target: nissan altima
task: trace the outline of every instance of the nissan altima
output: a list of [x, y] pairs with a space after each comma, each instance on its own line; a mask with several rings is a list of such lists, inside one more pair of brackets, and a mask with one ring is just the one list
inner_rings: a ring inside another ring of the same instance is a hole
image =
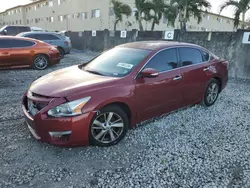
[[28, 128], [35, 138], [39, 140], [60, 146], [85, 146], [90, 144], [101, 146], [108, 146], [113, 145], [122, 140], [128, 130], [138, 123], [183, 107], [200, 103], [207, 107], [213, 105], [216, 101], [220, 92], [224, 89], [227, 84], [228, 78], [228, 61], [218, 57], [206, 49], [196, 45], [176, 42], [156, 41], [148, 41], [146, 42], [137, 42], [124, 44], [116, 47], [104, 53], [87, 63], [62, 69], [51, 73], [36, 80], [30, 87], [23, 98], [22, 106]]

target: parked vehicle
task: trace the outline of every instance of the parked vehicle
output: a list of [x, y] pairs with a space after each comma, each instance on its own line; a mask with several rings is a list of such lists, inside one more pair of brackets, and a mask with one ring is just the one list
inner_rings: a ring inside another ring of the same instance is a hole
[[3, 27], [0, 30], [0, 35], [3, 35], [14, 36], [20, 33], [25, 32], [31, 31], [31, 28], [29, 26], [25, 26], [13, 25], [11, 26], [7, 25]]
[[56, 33], [52, 32], [24, 32], [26, 33], [21, 33], [16, 36], [22, 37], [26, 37], [35, 39], [40, 40], [57, 47], [62, 57], [66, 54], [69, 54], [71, 50], [71, 41], [68, 41], [68, 39], [66, 39], [66, 37]]
[[59, 63], [60, 61], [60, 54], [56, 47], [54, 47], [41, 41], [36, 40], [32, 39], [16, 37], [4, 36], [0, 36], [0, 69], [12, 68], [31, 67], [40, 70], [46, 69], [49, 65], [53, 65]]
[[41, 32], [43, 31], [43, 29], [38, 27], [31, 27], [31, 31], [38, 32], [38, 31]]
[[128, 129], [140, 122], [169, 112], [189, 105], [201, 103], [206, 106], [210, 106], [214, 104], [219, 94], [226, 86], [228, 79], [228, 62], [214, 55], [207, 50], [199, 46], [190, 44], [173, 42], [155, 41], [150, 42], [138, 42], [121, 45], [104, 53], [88, 63], [76, 66], [69, 67], [49, 74], [36, 80], [30, 87], [24, 97], [22, 106], [28, 126], [32, 134], [39, 140], [57, 145], [66, 146], [86, 145], [91, 144], [102, 146], [109, 146], [118, 143], [125, 135]]

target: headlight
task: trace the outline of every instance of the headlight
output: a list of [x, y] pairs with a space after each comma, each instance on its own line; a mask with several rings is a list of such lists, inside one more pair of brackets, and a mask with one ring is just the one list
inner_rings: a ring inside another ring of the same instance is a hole
[[82, 112], [81, 110], [85, 105], [91, 98], [92, 97], [88, 97], [81, 99], [66, 103], [63, 104], [55, 107], [47, 112], [49, 116], [58, 117], [67, 117], [74, 116], [82, 114]]

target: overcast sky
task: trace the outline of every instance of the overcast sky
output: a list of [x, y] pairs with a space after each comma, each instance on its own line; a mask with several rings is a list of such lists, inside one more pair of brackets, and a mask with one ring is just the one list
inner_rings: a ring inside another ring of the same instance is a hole
[[[0, 0], [0, 11], [3, 11], [7, 9], [18, 5], [25, 4], [29, 3], [31, 1], [29, 0]], [[212, 12], [217, 13], [218, 13], [219, 9], [220, 8], [218, 8], [221, 3], [225, 1], [226, 0], [208, 0], [212, 5]], [[223, 15], [232, 17], [232, 13], [230, 12], [233, 11], [229, 8], [230, 9], [227, 9], [222, 13]]]

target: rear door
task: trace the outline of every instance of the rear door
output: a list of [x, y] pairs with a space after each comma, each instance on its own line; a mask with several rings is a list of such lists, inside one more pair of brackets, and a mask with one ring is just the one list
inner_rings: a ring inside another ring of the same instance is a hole
[[212, 77], [211, 71], [210, 69], [209, 54], [206, 56], [204, 56], [203, 51], [197, 48], [185, 47], [180, 47], [178, 49], [181, 62], [181, 66], [180, 70], [183, 77], [184, 82], [183, 87], [184, 91], [183, 99], [184, 105], [188, 105], [197, 103], [201, 101], [207, 84]]
[[138, 109], [139, 116], [142, 121], [168, 112], [178, 108], [181, 106], [182, 98], [182, 83], [183, 81], [178, 67], [178, 63], [177, 50], [174, 48], [168, 49], [162, 51], [157, 54], [147, 63], [143, 69], [148, 68], [152, 68], [159, 71], [159, 75], [154, 78], [148, 78], [138, 77], [135, 79], [136, 89], [136, 98]]
[[9, 44], [9, 40], [11, 39], [7, 39], [1, 38], [0, 41], [0, 68], [7, 67], [9, 67], [11, 65], [10, 54], [11, 49]]
[[34, 50], [31, 48], [36, 45], [36, 43], [31, 41], [24, 40], [18, 39], [12, 39], [10, 40], [11, 52], [10, 58], [13, 66], [20, 66], [31, 65], [33, 54], [34, 56]]

